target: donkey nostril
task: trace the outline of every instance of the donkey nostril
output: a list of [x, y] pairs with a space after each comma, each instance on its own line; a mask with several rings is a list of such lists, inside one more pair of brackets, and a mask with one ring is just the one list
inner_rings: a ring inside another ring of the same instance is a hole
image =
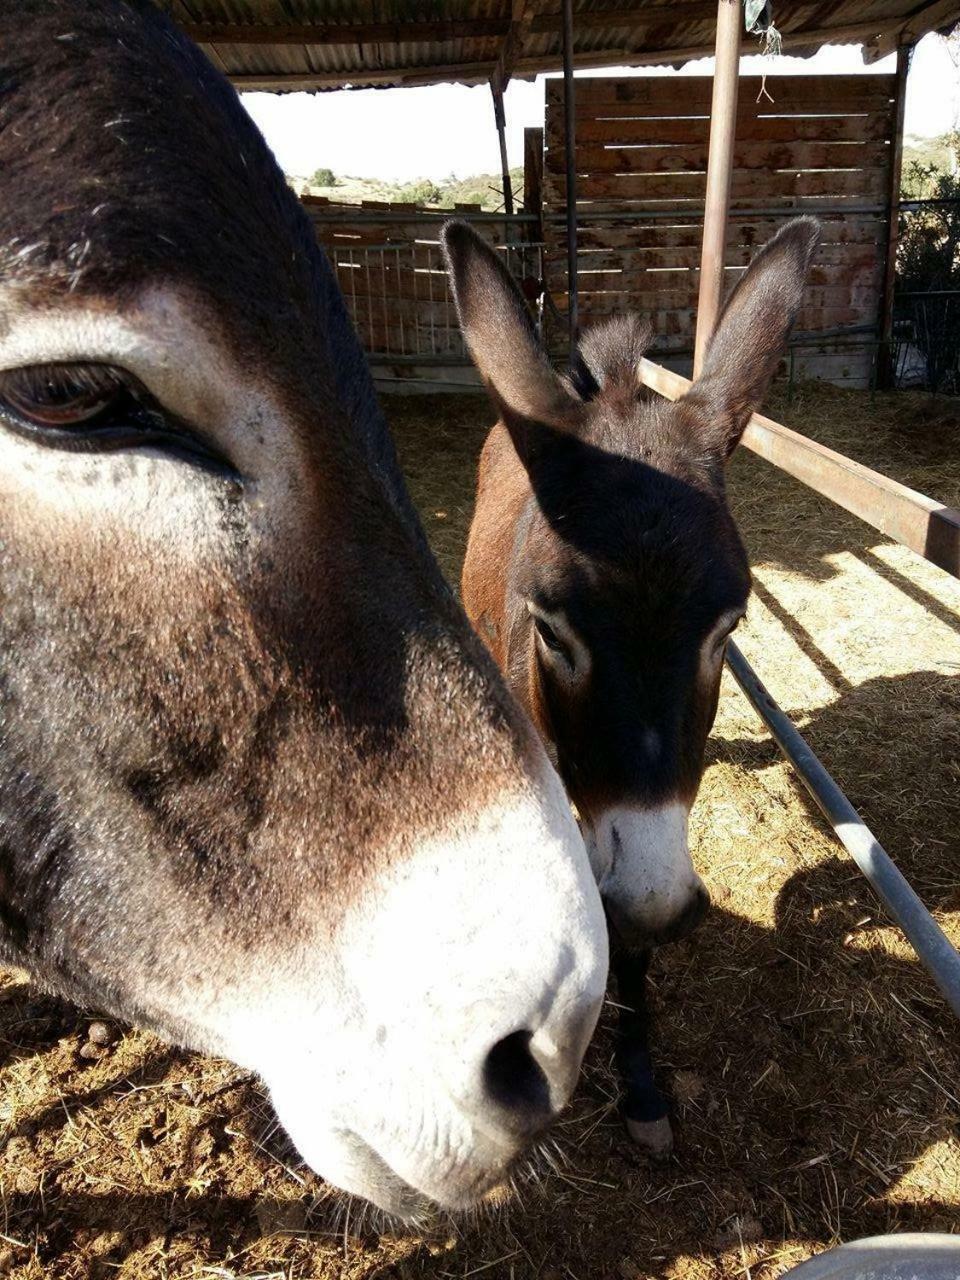
[[544, 1122], [551, 1115], [550, 1088], [546, 1076], [534, 1057], [531, 1048], [532, 1033], [526, 1030], [517, 1030], [500, 1039], [488, 1052], [483, 1068], [483, 1081], [488, 1096], [501, 1107], [532, 1125]]

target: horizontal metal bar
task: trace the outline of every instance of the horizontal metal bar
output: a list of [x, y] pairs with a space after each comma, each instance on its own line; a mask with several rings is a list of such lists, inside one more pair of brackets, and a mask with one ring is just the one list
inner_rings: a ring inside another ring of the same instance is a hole
[[955, 1014], [960, 1018], [960, 956], [921, 900], [805, 740], [771, 696], [737, 646], [731, 640], [727, 647], [727, 663], [738, 684], [770, 730], [781, 751], [795, 768], [808, 791], [830, 824], [836, 836], [851, 855], [890, 914], [900, 927]]
[[[955, 577], [960, 577], [960, 512], [937, 502], [762, 415], [753, 414], [742, 439], [745, 446], [769, 462]], [[637, 373], [644, 384], [670, 399], [679, 399], [691, 386], [690, 380], [647, 359], [641, 359]]]
[[[378, 244], [352, 243], [347, 241], [328, 243], [320, 242], [329, 257], [335, 254], [356, 254], [370, 252], [397, 254], [428, 253], [433, 243], [409, 240], [388, 242]], [[542, 242], [510, 240], [491, 246], [499, 250], [509, 250], [519, 254], [530, 250], [539, 250], [544, 247]], [[446, 268], [437, 268], [433, 273], [446, 275]], [[429, 270], [421, 264], [421, 271]]]
[[408, 364], [426, 367], [442, 366], [465, 367], [473, 367], [472, 361], [467, 355], [425, 353], [421, 354], [414, 353], [392, 354], [388, 352], [368, 352], [366, 358], [368, 363], [375, 365], [399, 365]]
[[[443, 222], [453, 217], [472, 222], [494, 222], [535, 223], [542, 220], [537, 214], [519, 212], [511, 215], [487, 211], [457, 210], [419, 210], [400, 209], [393, 211], [388, 207], [381, 210], [360, 209], [356, 212], [331, 210], [305, 203], [304, 208], [315, 222], [348, 222], [352, 224], [395, 222]], [[789, 218], [805, 214], [818, 215], [887, 215], [887, 207], [882, 204], [859, 205], [845, 204], [825, 206], [809, 204], [787, 207], [758, 207], [729, 211], [728, 217], [733, 220], [760, 217], [778, 217]], [[667, 218], [685, 218], [695, 222], [703, 219], [702, 207], [646, 210], [592, 211], [586, 207], [578, 210], [578, 223], [608, 221], [643, 221]], [[899, 211], [916, 212], [928, 207], [947, 206], [958, 203], [956, 197], [939, 200], [900, 201]], [[565, 213], [543, 213], [543, 221], [565, 222]]]
[[482, 394], [482, 386], [478, 383], [448, 379], [437, 379], [390, 377], [385, 377], [375, 374], [374, 379], [375, 386], [382, 390], [388, 390], [392, 387], [400, 387], [420, 391], [429, 388], [449, 389], [464, 393], [477, 394]]
[[354, 213], [348, 209], [340, 211], [314, 207], [304, 202], [304, 208], [314, 222], [343, 222], [351, 225], [435, 221], [441, 224], [453, 218], [474, 222], [496, 222], [535, 223], [539, 221], [537, 214], [517, 213], [509, 215], [503, 213], [458, 209], [421, 211], [405, 209], [392, 210], [388, 206], [381, 210], [361, 209]]
[[[780, 217], [789, 218], [805, 215], [887, 215], [886, 205], [855, 205], [845, 204], [834, 206], [803, 205], [787, 207], [731, 209], [728, 214], [728, 220], [761, 217]], [[703, 210], [700, 206], [689, 208], [671, 208], [648, 210], [602, 210], [592, 211], [587, 207], [577, 208], [578, 223], [608, 221], [642, 221], [665, 218], [684, 219], [694, 222], [703, 220]], [[561, 213], [544, 213], [543, 222], [563, 222], [566, 216]]]
[[920, 211], [928, 207], [947, 207], [960, 204], [960, 197], [941, 197], [898, 202], [898, 211]]

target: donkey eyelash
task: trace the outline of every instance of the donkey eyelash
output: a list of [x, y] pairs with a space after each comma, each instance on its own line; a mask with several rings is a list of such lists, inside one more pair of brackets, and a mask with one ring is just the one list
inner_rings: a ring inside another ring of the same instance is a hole
[[198, 432], [165, 410], [134, 377], [118, 367], [89, 362], [61, 363], [23, 366], [0, 372], [0, 418], [15, 432], [45, 446], [72, 452], [97, 453], [151, 445], [211, 470], [237, 474], [226, 458]]

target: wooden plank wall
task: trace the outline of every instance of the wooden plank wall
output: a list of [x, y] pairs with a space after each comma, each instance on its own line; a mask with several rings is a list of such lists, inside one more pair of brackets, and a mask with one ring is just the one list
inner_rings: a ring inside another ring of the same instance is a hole
[[[648, 314], [656, 328], [658, 354], [692, 351], [705, 188], [712, 80], [708, 77], [578, 79], [576, 98], [579, 309], [583, 322], [631, 308]], [[888, 217], [864, 208], [886, 205], [895, 124], [893, 75], [771, 77], [741, 78], [727, 260], [731, 288], [758, 247], [784, 219], [743, 213], [755, 209], [811, 211], [843, 207], [844, 213], [821, 213], [825, 233], [812, 270], [797, 333], [877, 324], [879, 313]], [[549, 80], [546, 89], [544, 192], [545, 281], [561, 313], [566, 310], [565, 226], [549, 214], [564, 214], [566, 192], [562, 82]], [[851, 385], [867, 385], [873, 360], [872, 349], [851, 349], [851, 339], [829, 340], [815, 349], [799, 348], [795, 355], [797, 375], [824, 377]], [[674, 216], [639, 221], [629, 215], [670, 210]], [[597, 212], [623, 214], [623, 218], [590, 221]]]
[[[373, 356], [423, 356], [426, 365], [432, 356], [450, 360], [465, 357], [439, 244], [439, 232], [445, 220], [458, 214], [468, 218], [480, 212], [479, 206], [463, 205], [452, 211], [386, 202], [365, 201], [360, 204], [338, 204], [322, 197], [301, 198], [313, 219], [318, 238], [331, 261], [365, 349]], [[489, 243], [504, 244], [504, 221], [483, 219], [473, 225]]]

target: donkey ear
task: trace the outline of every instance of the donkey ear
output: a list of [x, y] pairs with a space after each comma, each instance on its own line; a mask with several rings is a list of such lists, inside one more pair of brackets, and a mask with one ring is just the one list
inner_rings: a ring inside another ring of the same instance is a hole
[[790, 221], [764, 245], [728, 298], [706, 352], [703, 369], [686, 398], [695, 404], [702, 402], [716, 447], [724, 458], [730, 455], [738, 443], [752, 413], [759, 408], [783, 352], [789, 333], [800, 309], [805, 281], [820, 236], [820, 224], [814, 218], [802, 217]]
[[450, 221], [442, 228], [441, 241], [463, 336], [477, 368], [501, 409], [516, 443], [519, 423], [541, 424], [565, 432], [572, 430], [577, 416], [577, 403], [552, 367], [535, 333], [526, 303], [499, 256], [463, 221]]

